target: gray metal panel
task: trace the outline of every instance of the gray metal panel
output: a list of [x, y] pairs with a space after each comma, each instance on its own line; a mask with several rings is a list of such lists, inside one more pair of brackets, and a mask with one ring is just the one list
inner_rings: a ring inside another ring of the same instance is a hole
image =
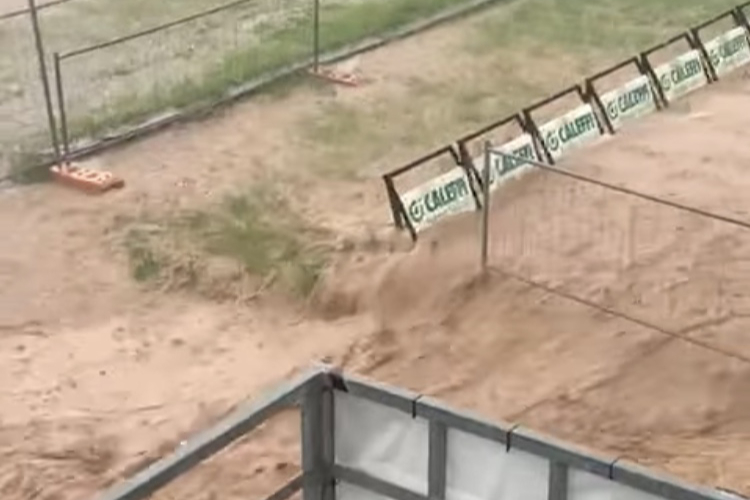
[[416, 402], [415, 409], [416, 415], [432, 421], [438, 421], [443, 423], [448, 427], [462, 431], [505, 444], [508, 442], [509, 424], [489, 421], [469, 412], [457, 411], [438, 401], [428, 397], [422, 396]]
[[612, 473], [612, 479], [618, 482], [639, 490], [673, 500], [727, 500], [728, 497], [717, 490], [690, 485], [668, 476], [659, 474], [630, 462], [622, 460], [613, 464]]
[[550, 469], [548, 497], [549, 500], [567, 500], [568, 492], [568, 467], [564, 464], [554, 461], [550, 463]]
[[563, 443], [521, 427], [516, 427], [510, 433], [510, 440], [509, 447], [519, 449], [540, 456], [548, 458], [552, 461], [562, 463], [574, 468], [592, 473], [610, 479], [614, 458], [598, 455], [586, 450], [578, 449], [568, 444]]
[[430, 421], [429, 426], [429, 444], [428, 467], [428, 496], [433, 500], [444, 500], [446, 492], [447, 466], [447, 429], [444, 423], [436, 421]]
[[[727, 496], [717, 490], [694, 487], [667, 477], [661, 477], [646, 469], [600, 454], [573, 446], [521, 427], [517, 427], [507, 430], [497, 424], [465, 412], [460, 412], [427, 397], [358, 379], [344, 377], [343, 381], [352, 394], [395, 408], [429, 420], [441, 422], [448, 427], [474, 434], [551, 460], [550, 487], [555, 493], [550, 500], [559, 500], [563, 498], [555, 484], [567, 483], [567, 470], [564, 475], [561, 471], [570, 467], [597, 475], [651, 494], [660, 495], [672, 500], [727, 500]], [[344, 469], [344, 474], [354, 474], [352, 483], [372, 490], [401, 500], [418, 500], [422, 496], [358, 472]]]
[[429, 498], [420, 494], [374, 477], [364, 472], [340, 465], [334, 465], [334, 475], [336, 479], [352, 484], [390, 498], [397, 500], [429, 500]]
[[320, 369], [307, 373], [279, 387], [265, 396], [236, 410], [216, 425], [192, 438], [184, 445], [168, 456], [156, 462], [130, 479], [116, 485], [101, 496], [100, 500], [142, 500], [180, 475], [186, 472], [203, 460], [213, 455], [247, 433], [282, 408], [295, 403], [310, 382], [324, 376]]
[[354, 396], [359, 397], [414, 415], [415, 401], [421, 397], [419, 394], [413, 392], [392, 387], [357, 377], [345, 376], [343, 380], [346, 387], [346, 392]]

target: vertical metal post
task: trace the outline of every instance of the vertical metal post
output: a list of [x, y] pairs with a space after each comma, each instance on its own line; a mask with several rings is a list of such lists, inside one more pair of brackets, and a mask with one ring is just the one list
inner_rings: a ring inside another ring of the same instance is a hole
[[322, 442], [321, 458], [322, 476], [322, 490], [321, 492], [322, 500], [336, 500], [336, 484], [333, 474], [333, 470], [335, 463], [335, 429], [334, 425], [335, 421], [335, 402], [334, 389], [326, 383], [320, 396], [321, 400]]
[[55, 51], [54, 56], [54, 65], [55, 81], [58, 105], [58, 110], [60, 122], [60, 129], [63, 152], [61, 162], [66, 165], [70, 153], [68, 127], [67, 122], [63, 81], [61, 66], [61, 61], [59, 53]]
[[435, 421], [430, 421], [429, 426], [429, 444], [428, 477], [428, 496], [430, 500], [444, 500], [446, 493], [447, 463], [447, 428], [445, 424]]
[[28, 0], [29, 12], [34, 35], [42, 85], [44, 94], [50, 136], [56, 161], [59, 162], [60, 158], [60, 152], [55, 119], [52, 102], [49, 82], [45, 60], [45, 53], [39, 23], [37, 8], [34, 0]]
[[320, 50], [320, 0], [313, 0], [313, 69], [316, 74], [319, 70]]
[[309, 385], [301, 404], [301, 425], [303, 484], [303, 500], [333, 500], [335, 492], [331, 478], [334, 452], [333, 441], [333, 397], [331, 389], [327, 387], [321, 376]]
[[392, 177], [386, 174], [383, 178], [389, 200], [389, 204], [391, 209], [392, 219], [397, 229], [402, 230], [404, 227], [404, 223], [398, 205], [398, 195], [395, 189]]
[[557, 462], [550, 462], [549, 475], [548, 500], [567, 500], [568, 492], [568, 467], [564, 464]]
[[738, 24], [746, 28], [746, 30], [750, 31], [750, 22], [748, 22], [748, 16], [745, 14], [743, 6], [737, 6], [735, 9], [735, 18]]
[[480, 258], [482, 275], [486, 273], [487, 267], [489, 244], [489, 220], [490, 198], [490, 181], [491, 143], [485, 140], [483, 152], [483, 157], [484, 161], [482, 175], [482, 184], [483, 198], [480, 235], [481, 237], [481, 256]]

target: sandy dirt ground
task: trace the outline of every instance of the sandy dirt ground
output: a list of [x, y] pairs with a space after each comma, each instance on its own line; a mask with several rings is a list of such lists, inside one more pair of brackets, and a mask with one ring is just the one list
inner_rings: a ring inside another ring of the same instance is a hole
[[[374, 101], [383, 92], [405, 92], [403, 73], [449, 33], [444, 30], [362, 57], [362, 69], [378, 79], [366, 88], [326, 96], [308, 88], [281, 100], [263, 98], [241, 104], [209, 121], [178, 127], [93, 160], [128, 179], [126, 190], [93, 199], [49, 185], [5, 188], [0, 195], [0, 387], [0, 498], [11, 500], [84, 498], [162, 454], [248, 397], [320, 359], [353, 371], [443, 398], [449, 402], [666, 470], [691, 480], [750, 493], [748, 439], [750, 352], [744, 341], [749, 270], [743, 251], [750, 241], [745, 230], [546, 174], [534, 174], [508, 186], [497, 199], [492, 213], [492, 278], [486, 283], [477, 283], [476, 217], [459, 217], [430, 232], [413, 252], [394, 251], [386, 239], [386, 202], [372, 167], [355, 179], [316, 183], [314, 175], [288, 169], [300, 153], [287, 132], [328, 99]], [[355, 250], [341, 255], [311, 308], [271, 296], [246, 304], [207, 301], [191, 294], [143, 290], [129, 278], [116, 221], [139, 215], [202, 206], [239, 183], [270, 178], [283, 181], [305, 218], [355, 242]], [[743, 196], [750, 148], [741, 136], [749, 124], [750, 85], [740, 77], [697, 94], [689, 101], [570, 157], [564, 167], [743, 219], [750, 207]], [[296, 428], [290, 413], [246, 443], [196, 471], [161, 494], [164, 499], [260, 498], [297, 469]], [[635, 317], [640, 323], [606, 313], [508, 276], [507, 272]], [[422, 71], [447, 71], [434, 56]]]
[[[355, 370], [440, 397], [499, 419], [517, 422], [578, 443], [664, 469], [690, 480], [749, 492], [750, 455], [742, 443], [748, 439], [750, 352], [747, 347], [749, 265], [744, 252], [750, 244], [749, 230], [626, 196], [547, 173], [534, 172], [500, 192], [492, 212], [492, 277], [486, 285], [469, 279], [478, 267], [477, 220], [473, 215], [441, 225], [418, 249], [395, 264], [383, 286], [377, 314], [384, 319], [383, 330], [358, 343], [342, 362]], [[749, 118], [738, 110], [750, 104], [747, 80], [724, 83], [691, 99], [689, 106], [677, 106], [569, 158], [560, 167], [725, 215], [746, 219], [749, 207], [742, 194], [749, 181], [742, 170], [750, 157], [746, 144], [738, 139]], [[613, 315], [583, 304], [584, 300], [628, 316]]]

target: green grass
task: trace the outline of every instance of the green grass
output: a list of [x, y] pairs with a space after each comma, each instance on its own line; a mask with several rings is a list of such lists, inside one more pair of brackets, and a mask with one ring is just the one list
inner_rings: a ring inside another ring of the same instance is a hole
[[574, 0], [524, 0], [511, 7], [512, 15], [491, 15], [482, 26], [477, 41], [488, 52], [499, 46], [512, 45], [519, 48], [532, 47], [536, 49], [553, 47], [581, 54], [598, 54], [603, 52], [614, 59], [632, 55], [740, 3], [735, 0], [648, 0], [600, 0], [582, 3]]
[[215, 254], [233, 258], [241, 262], [249, 273], [262, 276], [275, 275], [294, 292], [304, 296], [311, 292], [327, 262], [326, 253], [309, 246], [310, 232], [302, 221], [295, 217], [282, 198], [266, 187], [253, 189], [250, 193], [228, 196], [216, 211], [193, 216], [190, 224], [204, 243], [206, 250]]
[[183, 220], [191, 235], [208, 253], [233, 259], [241, 263], [249, 274], [274, 279], [296, 295], [304, 297], [312, 291], [328, 261], [327, 251], [310, 245], [315, 238], [310, 229], [294, 215], [283, 199], [267, 186], [256, 187], [249, 192], [227, 196], [217, 208], [207, 212], [192, 213]]
[[51, 150], [50, 141], [49, 137], [41, 134], [37, 134], [30, 138], [28, 143], [21, 144], [14, 152], [10, 146], [0, 143], [0, 148], [6, 148], [12, 151], [8, 158], [10, 167], [7, 176], [14, 182], [21, 184], [31, 184], [45, 182], [52, 178], [48, 166], [54, 159], [54, 154]]
[[154, 281], [161, 277], [168, 264], [168, 260], [166, 256], [161, 255], [155, 248], [150, 237], [147, 233], [135, 228], [128, 230], [125, 240], [125, 248], [127, 252], [129, 266], [131, 275], [133, 279], [141, 283]]
[[[329, 261], [329, 252], [324, 246], [314, 243], [320, 236], [298, 218], [269, 185], [262, 185], [241, 193], [229, 195], [218, 205], [207, 210], [180, 214], [171, 219], [154, 222], [150, 219], [135, 220], [127, 222], [124, 243], [131, 275], [138, 282], [197, 289], [212, 278], [206, 274], [206, 260], [212, 256], [226, 258], [239, 263], [247, 274], [269, 280], [286, 292], [301, 298], [308, 297]], [[176, 279], [179, 283], [168, 283]]]
[[[77, 139], [94, 136], [123, 126], [137, 124], [168, 110], [180, 110], [203, 106], [221, 99], [229, 90], [293, 63], [312, 57], [311, 36], [311, 21], [309, 13], [301, 13], [285, 20], [280, 27], [278, 22], [266, 22], [255, 26], [258, 42], [244, 48], [217, 55], [215, 62], [207, 62], [197, 76], [187, 77], [166, 87], [138, 89], [126, 94], [115, 95], [104, 106], [88, 111], [84, 116], [71, 116], [69, 125], [71, 137]], [[466, 0], [366, 0], [349, 4], [327, 5], [323, 3], [320, 20], [320, 48], [323, 53], [331, 51], [437, 13], [450, 6], [464, 3]], [[129, 50], [126, 45], [116, 50]]]

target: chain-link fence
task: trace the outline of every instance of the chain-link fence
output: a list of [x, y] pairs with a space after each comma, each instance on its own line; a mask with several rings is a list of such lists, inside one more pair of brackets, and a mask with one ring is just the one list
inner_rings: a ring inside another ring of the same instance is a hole
[[[742, 291], [750, 280], [750, 268], [744, 255], [750, 247], [750, 222], [628, 189], [582, 172], [587, 170], [568, 164], [559, 167], [535, 161], [521, 177], [507, 182], [502, 189], [502, 196], [492, 197], [487, 211], [486, 252], [486, 269], [585, 304], [603, 311], [734, 357], [750, 360], [750, 352], [737, 337], [725, 335], [724, 325], [746, 314], [748, 304]], [[522, 159], [493, 151], [489, 155], [496, 158]]]
[[0, 92], [0, 179], [9, 174], [12, 166], [33, 163], [38, 155], [49, 149], [49, 132], [43, 91], [40, 75], [33, 28], [28, 11], [12, 11], [0, 15]]
[[138, 33], [56, 55], [62, 101], [61, 118], [70, 140], [99, 139], [118, 134], [118, 130], [133, 127], [194, 106], [220, 101], [242, 87], [245, 83], [293, 62], [312, 57], [313, 13], [311, 0], [243, 0]]
[[[246, 94], [280, 77], [369, 48], [490, 3], [494, 0], [236, 0], [227, 4], [212, 0], [186, 0], [182, 2], [145, 2], [141, 0], [66, 0], [38, 8], [46, 54], [42, 55], [52, 86], [51, 98], [64, 151], [80, 152], [141, 133]], [[29, 12], [20, 11], [0, 17], [0, 43], [4, 49], [0, 55], [0, 178], [50, 159], [50, 134]]]

